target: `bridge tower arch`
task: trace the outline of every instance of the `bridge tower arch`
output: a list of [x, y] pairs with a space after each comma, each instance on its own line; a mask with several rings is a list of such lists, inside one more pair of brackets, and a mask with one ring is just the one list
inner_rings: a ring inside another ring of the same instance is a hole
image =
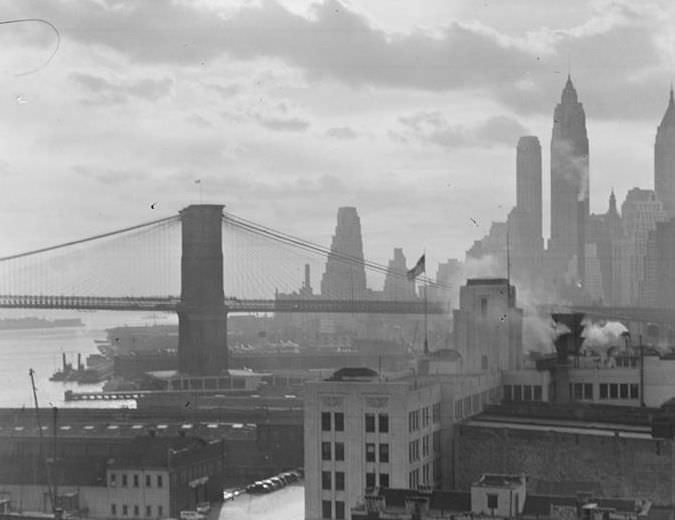
[[218, 375], [228, 369], [227, 328], [227, 309], [224, 303], [222, 237], [222, 215], [223, 205], [201, 204], [188, 206], [180, 212], [182, 241], [181, 278], [181, 301], [177, 309], [179, 321], [178, 368], [181, 373], [198, 376], [207, 376]]

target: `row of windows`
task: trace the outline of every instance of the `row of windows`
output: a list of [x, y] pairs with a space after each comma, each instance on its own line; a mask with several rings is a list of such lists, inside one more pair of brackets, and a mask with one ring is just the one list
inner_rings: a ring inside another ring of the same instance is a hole
[[[112, 488], [117, 486], [117, 473], [111, 472], [109, 475], [109, 484]], [[141, 474], [132, 474], [132, 487], [140, 487]], [[121, 487], [129, 487], [129, 475], [125, 473], [121, 473]], [[163, 475], [156, 475], [155, 486], [159, 488], [163, 487]], [[145, 487], [152, 487], [152, 474], [145, 474]]]
[[333, 450], [333, 443], [329, 442], [322, 442], [321, 445], [322, 461], [329, 461], [333, 460], [338, 461], [344, 461], [345, 456], [344, 443], [342, 442], [335, 442]]
[[[378, 431], [381, 433], [389, 433], [389, 418], [388, 414], [377, 414], [378, 420]], [[372, 433], [376, 431], [375, 426], [376, 423], [375, 418], [375, 414], [367, 413], [365, 416], [365, 431], [368, 433]]]
[[421, 486], [419, 485], [428, 486], [435, 482], [441, 481], [441, 470], [440, 459], [437, 458], [430, 463], [426, 463], [421, 467], [422, 471], [420, 481], [420, 469], [418, 468], [409, 472], [409, 489], [415, 489]]
[[[376, 473], [372, 472], [368, 472], [366, 475], [366, 489], [371, 489], [377, 487], [376, 477]], [[389, 473], [379, 473], [379, 488], [389, 488]]]
[[333, 479], [335, 484], [335, 490], [342, 491], [345, 489], [345, 476], [344, 472], [334, 472], [334, 480], [331, 471], [322, 471], [322, 490], [329, 490], [333, 489]]
[[409, 412], [409, 432], [413, 432], [418, 430], [421, 428], [426, 428], [432, 423], [440, 423], [440, 413], [441, 407], [440, 403], [435, 403], [431, 408], [431, 415], [430, 412], [430, 407], [427, 406], [417, 410]]
[[[342, 501], [337, 501], [333, 502], [329, 500], [322, 500], [322, 519], [330, 520], [328, 519], [343, 520], [345, 517], [345, 503]], [[333, 503], [334, 507], [335, 516], [333, 518]]]
[[[321, 419], [322, 431], [331, 431], [332, 429], [331, 412], [321, 412]], [[344, 431], [344, 414], [341, 412], [336, 412], [332, 415], [335, 417], [333, 422], [335, 431]]]
[[541, 385], [504, 385], [504, 401], [543, 401], [543, 391]]
[[491, 388], [491, 389], [465, 397], [464, 399], [459, 399], [455, 401], [455, 418], [458, 419], [471, 416], [473, 414], [479, 413], [488, 403], [495, 403], [498, 398], [498, 392], [497, 388]]
[[[379, 463], [389, 463], [389, 444], [385, 443], [379, 443]], [[375, 443], [366, 443], [366, 462], [376, 462], [376, 452]]]
[[[126, 504], [121, 504], [121, 516], [125, 517], [129, 516], [130, 511], [130, 507]], [[153, 507], [150, 505], [145, 505], [145, 517], [153, 517]], [[140, 518], [140, 509], [139, 505], [133, 505], [133, 512], [132, 516], [135, 518]], [[118, 516], [118, 509], [117, 504], [111, 503], [110, 507], [112, 516]], [[156, 517], [162, 517], [164, 514], [163, 506], [159, 504], [156, 508]]]
[[[636, 383], [601, 383], [598, 385], [599, 393], [599, 400], [614, 399], [639, 399], [639, 385]], [[591, 383], [569, 383], [569, 391], [570, 399], [577, 400], [594, 400], [594, 385]]]

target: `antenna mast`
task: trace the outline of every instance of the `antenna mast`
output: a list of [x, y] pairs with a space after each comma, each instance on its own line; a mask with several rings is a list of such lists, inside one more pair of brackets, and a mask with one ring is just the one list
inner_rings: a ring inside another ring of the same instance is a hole
[[31, 367], [29, 370], [29, 375], [31, 382], [33, 396], [37, 423], [39, 434], [39, 448], [40, 458], [44, 463], [46, 472], [48, 492], [52, 509], [55, 513], [56, 510], [55, 497], [51, 483], [51, 474], [48, 462], [44, 456], [44, 452], [43, 448], [44, 440], [43, 432], [40, 417], [36, 386], [34, 376], [35, 372]]

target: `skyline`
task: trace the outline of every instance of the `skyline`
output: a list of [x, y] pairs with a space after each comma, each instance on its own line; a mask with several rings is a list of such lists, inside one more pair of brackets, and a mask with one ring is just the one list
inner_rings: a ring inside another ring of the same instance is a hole
[[[542, 144], [544, 237], [550, 235], [550, 141], [553, 111], [564, 85], [568, 56], [572, 63], [572, 76], [586, 111], [591, 154], [591, 212], [605, 212], [611, 187], [620, 204], [630, 187], [653, 188], [653, 147], [656, 128], [666, 108], [674, 53], [662, 33], [673, 13], [664, 3], [577, 2], [570, 6], [532, 8], [535, 24], [527, 27], [515, 19], [526, 3], [516, 3], [509, 17], [499, 5], [477, 10], [467, 2], [432, 2], [412, 14], [400, 3], [389, 9], [381, 2], [348, 5], [328, 0], [312, 8], [273, 2], [228, 4], [225, 38], [214, 24], [208, 2], [172, 7], [148, 21], [145, 3], [113, 8], [87, 2], [73, 15], [65, 5], [31, 1], [29, 9], [7, 3], [7, 17], [41, 16], [57, 25], [62, 45], [51, 63], [29, 76], [12, 76], [31, 67], [14, 63], [42, 63], [54, 44], [52, 33], [41, 27], [14, 28], [0, 35], [12, 54], [2, 66], [6, 80], [0, 91], [9, 110], [1, 130], [4, 136], [0, 231], [5, 238], [0, 254], [11, 254], [165, 216], [199, 200], [226, 203], [228, 211], [328, 246], [338, 207], [356, 206], [361, 217], [366, 258], [386, 264], [397, 246], [411, 258], [426, 250], [432, 264], [454, 257], [464, 260], [464, 252], [487, 232], [492, 221], [504, 221], [515, 201], [516, 144], [521, 135], [536, 135]], [[313, 37], [326, 46], [324, 56], [290, 44], [291, 26], [307, 44]], [[188, 43], [184, 54], [166, 35], [180, 25], [178, 15], [188, 18], [177, 35]], [[411, 69], [410, 56], [426, 56], [413, 78], [395, 71]], [[267, 28], [247, 39], [240, 27]], [[462, 62], [461, 49], [474, 53], [476, 63]], [[414, 32], [411, 24], [437, 26]], [[452, 64], [463, 67], [461, 76], [453, 73]]]

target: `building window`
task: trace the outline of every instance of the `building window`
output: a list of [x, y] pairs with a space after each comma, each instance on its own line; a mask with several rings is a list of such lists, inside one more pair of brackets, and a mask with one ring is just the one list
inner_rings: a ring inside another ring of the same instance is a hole
[[389, 431], [389, 418], [388, 414], [379, 414], [378, 418], [379, 424], [379, 432], [382, 433], [388, 433]]
[[422, 427], [424, 428], [428, 426], [430, 422], [430, 416], [429, 407], [424, 407], [422, 410]]
[[340, 412], [336, 412], [334, 415], [334, 419], [335, 431], [340, 431], [340, 432], [344, 431], [344, 414]]
[[428, 484], [430, 480], [429, 477], [430, 472], [429, 471], [429, 464], [425, 464], [423, 465], [422, 480], [423, 484]]
[[335, 504], [335, 516], [336, 520], [344, 520], [345, 516], [345, 505], [343, 501], [336, 501]]
[[382, 463], [388, 463], [389, 461], [389, 444], [387, 443], [383, 443], [379, 444], [379, 462]]
[[638, 384], [630, 384], [630, 398], [633, 399], [638, 399], [639, 397], [639, 388]]
[[536, 401], [542, 401], [543, 397], [542, 396], [542, 386], [540, 385], [533, 385], [533, 400]]
[[591, 383], [585, 383], [584, 386], [584, 399], [587, 400], [591, 400], [591, 402], [594, 398], [593, 393], [593, 384]]
[[150, 505], [146, 505], [146, 509], [145, 514], [146, 517], [151, 517], [152, 515], [152, 507]]
[[124, 504], [122, 506], [122, 515], [124, 516], [128, 516], [128, 505]]
[[133, 487], [135, 487], [135, 488], [139, 487], [139, 476], [138, 474], [134, 474], [133, 477]]
[[373, 443], [366, 443], [366, 462], [375, 462], [376, 455], [375, 454], [375, 444]]
[[433, 435], [433, 451], [435, 452], [439, 452], [440, 450], [440, 431], [434, 431], [432, 435]]
[[623, 399], [628, 399], [629, 395], [629, 394], [628, 384], [620, 384], [619, 388], [620, 392], [620, 398]]
[[429, 453], [429, 437], [430, 436], [426, 435], [422, 438], [422, 457], [427, 457]]
[[583, 384], [579, 383], [575, 383], [574, 386], [574, 400], [579, 400], [583, 399]]
[[520, 385], [514, 385], [513, 390], [513, 400], [516, 401], [522, 401], [522, 386]]
[[371, 432], [375, 432], [375, 415], [373, 414], [365, 414], [365, 431], [371, 433]]
[[116, 473], [110, 473], [110, 477], [109, 484], [111, 487], [116, 487]]
[[163, 479], [162, 475], [157, 475], [157, 480], [156, 478], [157, 486], [159, 488], [163, 487]]
[[322, 431], [330, 431], [331, 429], [331, 416], [330, 412], [322, 412], [321, 415], [321, 419]]
[[512, 386], [510, 385], [504, 385], [503, 390], [504, 388], [504, 401], [509, 402], [513, 400], [513, 395]]
[[524, 385], [523, 388], [523, 400], [528, 401], [532, 401], [532, 386], [530, 385]]
[[157, 506], [157, 513], [158, 517], [162, 517], [163, 515], [163, 507], [164, 506], [161, 505]]
[[440, 403], [436, 403], [435, 405], [434, 403], [432, 410], [433, 422], [436, 423], [440, 422], [440, 413], [441, 409], [440, 407]]
[[379, 476], [379, 484], [381, 488], [388, 488], [389, 486], [389, 474], [387, 473], [380, 473]]
[[335, 460], [338, 461], [344, 461], [344, 443], [342, 442], [336, 442], [335, 445]]
[[332, 518], [332, 505], [331, 501], [327, 500], [323, 500], [322, 503], [322, 518], [327, 520]]
[[493, 509], [493, 510], [498, 508], [498, 495], [496, 494], [487, 494], [487, 504], [489, 509]]
[[339, 491], [341, 491], [345, 489], [345, 476], [344, 472], [335, 472], [335, 489]]
[[113, 503], [111, 505], [111, 514], [112, 516], [116, 516], [117, 514], [117, 505]]
[[322, 489], [325, 490], [329, 490], [332, 488], [331, 481], [331, 472], [327, 471], [322, 471]]
[[483, 370], [487, 370], [488, 368], [488, 356], [486, 355], [482, 355], [481, 358], [481, 369]]
[[608, 389], [608, 384], [602, 382], [599, 386], [599, 399], [603, 400], [604, 399], [608, 399], [608, 394], [609, 396]]
[[326, 461], [330, 461], [331, 459], [331, 443], [329, 442], [322, 442], [321, 445], [322, 456], [322, 460]]
[[122, 473], [121, 483], [122, 487], [127, 487], [128, 485], [128, 478], [127, 474]]
[[617, 399], [618, 397], [618, 384], [610, 384], [610, 398], [613, 399]]
[[134, 517], [137, 518], [140, 516], [140, 510], [138, 505], [134, 505], [133, 511], [134, 513]]
[[371, 489], [376, 487], [376, 483], [375, 478], [376, 480], [376, 474], [372, 472], [368, 472], [367, 474], [366, 472], [366, 487], [367, 489]]
[[487, 298], [482, 298], [480, 299], [481, 311], [481, 315], [484, 319], [487, 316], [488, 302]]
[[147, 487], [151, 487], [151, 475], [147, 474], [145, 476], [145, 486]]

